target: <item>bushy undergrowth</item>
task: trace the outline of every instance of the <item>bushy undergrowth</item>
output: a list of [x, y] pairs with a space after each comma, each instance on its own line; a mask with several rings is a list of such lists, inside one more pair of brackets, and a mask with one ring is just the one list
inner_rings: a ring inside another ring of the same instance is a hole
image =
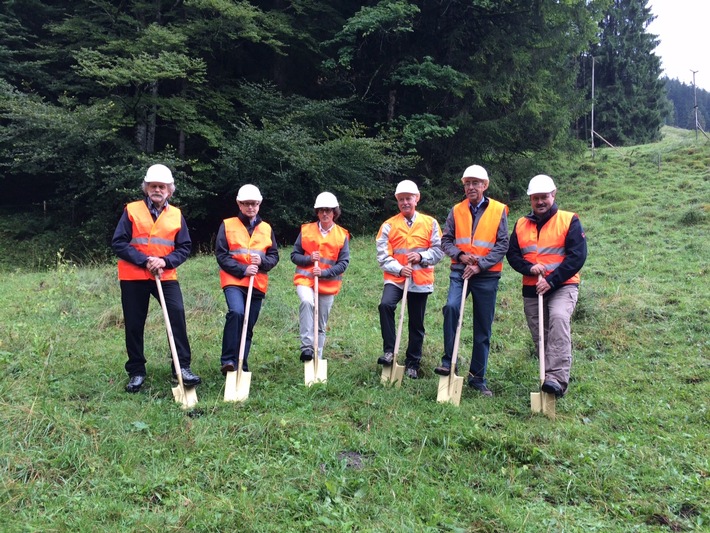
[[[706, 530], [710, 519], [709, 437], [710, 313], [708, 219], [687, 213], [707, 213], [710, 194], [710, 147], [675, 140], [671, 143], [597, 152], [597, 158], [572, 162], [555, 174], [560, 206], [579, 213], [589, 241], [589, 256], [573, 326], [575, 361], [569, 395], [559, 402], [556, 422], [530, 413], [529, 393], [537, 387], [537, 366], [522, 311], [519, 276], [506, 266], [499, 293], [489, 371], [493, 400], [464, 389], [460, 407], [435, 403], [438, 378], [432, 371], [442, 353], [441, 311], [447, 292], [447, 261], [437, 268], [436, 289], [428, 304], [423, 378], [394, 389], [381, 386], [375, 360], [381, 348], [377, 310], [382, 280], [374, 258], [374, 236], [354, 238], [352, 262], [332, 312], [325, 354], [329, 361], [328, 384], [305, 388], [298, 355], [297, 307], [288, 248], [283, 248], [256, 331], [250, 367], [253, 373], [250, 397], [244, 404], [223, 404], [219, 356], [225, 304], [219, 288], [216, 263], [211, 256], [193, 257], [180, 270], [194, 360], [193, 369], [203, 377], [197, 410], [185, 414], [172, 400], [165, 329], [155, 302], [145, 328], [149, 378], [141, 394], [126, 395], [120, 298], [113, 264], [82, 269], [60, 258], [48, 271], [4, 273], [0, 286], [0, 422], [4, 428], [0, 442], [2, 528], [6, 531], [226, 531], [657, 531]], [[470, 303], [460, 346], [467, 364], [471, 344]], [[512, 221], [528, 210], [524, 201], [511, 205]]]

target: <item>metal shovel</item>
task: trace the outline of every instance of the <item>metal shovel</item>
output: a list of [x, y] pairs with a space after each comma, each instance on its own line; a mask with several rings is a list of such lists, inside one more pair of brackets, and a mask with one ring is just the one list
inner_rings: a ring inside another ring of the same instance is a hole
[[155, 279], [166, 327], [172, 358], [178, 381], [178, 386], [171, 388], [175, 401], [182, 404], [182, 409], [187, 409], [192, 407], [198, 403], [195, 387], [186, 388], [183, 382], [181, 370], [171, 326], [159, 275], [155, 274]]
[[[531, 407], [531, 411], [535, 413], [541, 412], [550, 419], [555, 420], [556, 395], [552, 394], [540, 390], [539, 392], [530, 392]], [[543, 294], [538, 294], [539, 335], [538, 344], [540, 385], [544, 384], [545, 374], [545, 350], [544, 327], [544, 315]], [[539, 279], [543, 279], [540, 274]]]
[[[319, 319], [319, 291], [319, 277], [314, 275], [314, 339], [313, 344], [314, 354], [313, 359], [304, 363], [304, 377], [305, 385], [309, 387], [315, 383], [323, 383], [327, 382], [327, 360], [319, 358], [319, 327], [318, 323]], [[318, 261], [315, 261], [315, 266], [318, 267]]]
[[437, 397], [437, 402], [442, 403], [451, 403], [459, 407], [463, 385], [463, 376], [456, 376], [457, 360], [466, 298], [467, 295], [468, 277], [463, 284], [458, 323], [455, 335], [453, 352], [452, 356], [449, 376], [440, 376]]
[[250, 275], [245, 307], [245, 312], [239, 351], [238, 362], [238, 367], [236, 371], [227, 372], [226, 377], [224, 400], [226, 402], [241, 402], [246, 400], [249, 396], [251, 377], [251, 372], [243, 371], [243, 363], [247, 331], [252, 295], [254, 281], [254, 277]]
[[393, 363], [389, 366], [382, 366], [381, 383], [386, 384], [394, 384], [399, 387], [402, 382], [405, 366], [397, 364], [397, 357], [400, 345], [402, 332], [409, 285], [411, 277], [405, 277], [400, 316], [393, 354]]

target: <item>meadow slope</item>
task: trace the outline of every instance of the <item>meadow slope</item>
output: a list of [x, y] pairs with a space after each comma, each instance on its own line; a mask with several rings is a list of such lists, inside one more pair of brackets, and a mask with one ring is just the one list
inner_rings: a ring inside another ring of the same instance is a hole
[[[160, 311], [153, 302], [146, 331], [149, 380], [140, 395], [125, 394], [124, 353], [120, 297], [113, 263], [81, 269], [61, 259], [47, 272], [5, 272], [0, 279], [0, 475], [2, 531], [459, 531], [463, 532], [558, 531], [649, 532], [705, 530], [710, 527], [710, 448], [708, 403], [710, 396], [710, 286], [708, 275], [710, 212], [710, 145], [695, 142], [691, 132], [668, 129], [661, 143], [617, 150], [607, 149], [545, 169], [556, 178], [560, 208], [579, 212], [590, 248], [573, 327], [575, 361], [569, 395], [559, 402], [556, 422], [530, 413], [529, 393], [537, 388], [537, 365], [522, 311], [519, 276], [506, 265], [499, 293], [489, 370], [492, 400], [464, 390], [460, 407], [435, 403], [438, 378], [431, 372], [442, 352], [441, 309], [446, 297], [448, 260], [437, 268], [437, 288], [429, 301], [423, 378], [393, 390], [380, 385], [376, 358], [381, 347], [377, 310], [382, 281], [374, 256], [374, 236], [355, 237], [343, 291], [335, 300], [325, 352], [329, 362], [329, 383], [305, 389], [298, 355], [297, 306], [288, 247], [283, 248], [256, 331], [250, 366], [253, 372], [250, 398], [243, 404], [224, 404], [219, 355], [225, 307], [213, 256], [195, 256], [180, 268], [195, 370], [203, 377], [197, 410], [186, 414], [171, 398], [167, 341]], [[466, 368], [472, 339], [468, 304], [461, 344]], [[510, 205], [512, 221], [528, 211], [523, 201]]]

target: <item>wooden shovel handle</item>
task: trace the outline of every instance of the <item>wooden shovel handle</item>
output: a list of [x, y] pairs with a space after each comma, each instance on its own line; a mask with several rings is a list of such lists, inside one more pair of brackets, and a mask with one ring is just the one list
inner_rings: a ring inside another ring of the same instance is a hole
[[[545, 350], [544, 327], [544, 311], [543, 294], [539, 293], [538, 298], [538, 344], [539, 366], [540, 382], [543, 383], [545, 378]], [[542, 275], [538, 275], [538, 281], [543, 279]]]
[[[405, 281], [403, 290], [402, 303], [400, 312], [400, 316], [397, 333], [395, 341], [394, 352], [394, 356], [393, 367], [396, 363], [396, 359], [399, 349], [400, 345], [404, 319], [407, 297], [411, 276], [405, 278]], [[412, 263], [409, 263], [409, 266], [412, 267]]]
[[184, 387], [179, 360], [172, 331], [172, 329], [165, 301], [162, 285], [160, 280], [160, 276], [156, 273], [155, 279], [166, 327], [173, 364], [175, 369], [179, 385], [183, 392], [184, 397]]
[[469, 279], [467, 278], [464, 280], [459, 311], [459, 317], [454, 341], [454, 345], [451, 362], [450, 373], [450, 381], [452, 381], [456, 376], [455, 372], [459, 347], [462, 325], [465, 308], [465, 304]]
[[[317, 367], [318, 356], [319, 342], [319, 327], [318, 323], [319, 317], [319, 276], [314, 276], [314, 338], [313, 342], [314, 354], [314, 363]], [[319, 263], [316, 259], [315, 263], [315, 267], [319, 267]]]
[[243, 325], [238, 358], [238, 377], [241, 377], [247, 331], [252, 295], [254, 280], [255, 276], [250, 276], [245, 306], [245, 311]]

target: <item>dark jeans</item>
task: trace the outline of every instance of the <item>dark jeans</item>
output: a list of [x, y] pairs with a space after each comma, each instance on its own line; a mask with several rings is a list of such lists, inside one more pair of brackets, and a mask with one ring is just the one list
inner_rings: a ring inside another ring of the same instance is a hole
[[[479, 277], [474, 275], [469, 280], [467, 294], [472, 294], [473, 306], [473, 343], [471, 360], [468, 379], [477, 384], [486, 384], [485, 376], [489, 351], [499, 278], [495, 277]], [[447, 301], [442, 310], [444, 319], [444, 346], [445, 354], [442, 360], [442, 365], [450, 367], [461, 302], [463, 283], [461, 272], [452, 271], [450, 275], [450, 283]]]
[[[238, 363], [238, 359], [245, 314], [247, 290], [236, 286], [228, 286], [223, 289], [228, 308], [225, 321], [222, 344], [221, 365], [230, 362]], [[259, 315], [263, 299], [252, 297], [248, 319], [243, 362], [243, 370], [248, 371], [247, 360], [252, 342], [253, 330]]]
[[[406, 354], [405, 365], [409, 368], [419, 369], [422, 353], [422, 347], [425, 334], [424, 319], [427, 299], [430, 293], [420, 293], [408, 292], [407, 299], [408, 325], [408, 335], [409, 339]], [[403, 295], [403, 290], [392, 284], [385, 284], [379, 308], [380, 322], [384, 352], [394, 352], [396, 337], [395, 310]]]
[[[125, 368], [129, 376], [140, 375], [146, 375], [146, 361], [144, 353], [144, 329], [149, 307], [149, 301], [151, 295], [159, 301], [159, 297], [155, 280], [148, 280], [126, 281], [120, 281], [121, 297], [125, 327], [125, 340], [128, 358]], [[162, 285], [165, 301], [179, 360], [181, 367], [189, 367], [191, 362], [191, 352], [186, 330], [185, 311], [180, 287], [178, 281], [162, 281]]]

